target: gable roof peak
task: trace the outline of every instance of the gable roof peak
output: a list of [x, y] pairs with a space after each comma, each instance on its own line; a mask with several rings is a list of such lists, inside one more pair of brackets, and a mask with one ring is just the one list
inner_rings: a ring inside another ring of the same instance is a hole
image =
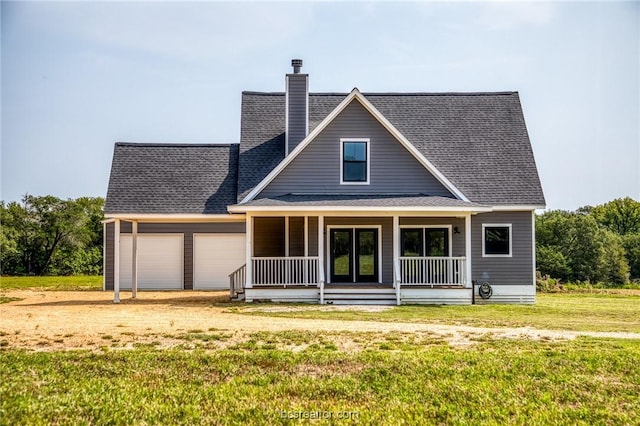
[[247, 203], [252, 200], [289, 164], [298, 156], [300, 152], [306, 148], [341, 112], [356, 99], [383, 127], [405, 147], [410, 154], [420, 162], [425, 169], [429, 172], [448, 190], [458, 199], [468, 202], [470, 200], [416, 148], [355, 86], [354, 88], [315, 128], [265, 177], [242, 199], [241, 204]]

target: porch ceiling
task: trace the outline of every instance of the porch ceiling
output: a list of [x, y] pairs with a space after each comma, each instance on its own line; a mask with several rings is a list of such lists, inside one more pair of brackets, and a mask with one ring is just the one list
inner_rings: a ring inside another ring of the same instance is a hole
[[229, 206], [229, 212], [234, 213], [269, 211], [342, 211], [346, 210], [371, 211], [431, 211], [436, 212], [440, 211], [481, 212], [492, 211], [491, 207], [479, 204], [446, 197], [417, 194], [363, 195], [304, 194], [288, 194], [276, 197], [256, 199], [245, 203]]

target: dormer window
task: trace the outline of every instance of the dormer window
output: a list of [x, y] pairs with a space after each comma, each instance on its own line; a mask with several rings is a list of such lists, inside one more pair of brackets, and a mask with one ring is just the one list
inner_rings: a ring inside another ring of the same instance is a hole
[[341, 139], [341, 184], [369, 184], [369, 160], [370, 156], [369, 143], [369, 139]]

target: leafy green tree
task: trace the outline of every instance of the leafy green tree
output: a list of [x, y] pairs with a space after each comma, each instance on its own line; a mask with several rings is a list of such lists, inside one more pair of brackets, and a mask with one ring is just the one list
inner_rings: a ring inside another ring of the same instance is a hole
[[631, 279], [640, 280], [640, 233], [636, 234], [628, 234], [624, 236], [622, 241], [625, 251], [625, 255], [629, 266]]
[[597, 237], [602, 243], [602, 251], [599, 259], [597, 280], [602, 282], [616, 284], [624, 284], [629, 282], [629, 265], [625, 256], [625, 249], [622, 243], [622, 237], [606, 229], [600, 229]]
[[6, 205], [3, 201], [0, 205], [0, 218], [2, 222], [2, 236], [0, 240], [0, 263], [2, 267], [2, 274], [23, 275], [65, 274], [82, 273], [100, 273], [101, 266], [102, 229], [101, 225], [103, 200], [99, 198], [80, 198], [76, 200], [62, 200], [53, 196], [44, 196], [40, 197], [25, 195], [21, 204], [13, 202]]
[[629, 269], [620, 237], [599, 225], [591, 214], [560, 211], [550, 211], [536, 217], [537, 262], [539, 271], [544, 275], [571, 281], [587, 281], [597, 282], [601, 281], [613, 284], [623, 284], [628, 282]]
[[571, 271], [566, 258], [558, 246], [538, 246], [536, 253], [536, 262], [538, 270], [543, 271], [544, 274], [565, 281], [569, 280], [571, 276]]
[[640, 233], [640, 202], [634, 200], [629, 197], [612, 200], [613, 201], [594, 207], [591, 214], [598, 223], [606, 227], [617, 234], [622, 236], [635, 233]]

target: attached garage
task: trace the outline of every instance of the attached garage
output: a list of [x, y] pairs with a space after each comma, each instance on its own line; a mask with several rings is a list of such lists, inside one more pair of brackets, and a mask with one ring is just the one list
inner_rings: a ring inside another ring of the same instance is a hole
[[[184, 255], [184, 234], [138, 234], [137, 238], [138, 254], [138, 289], [145, 290], [182, 290], [184, 273], [183, 263]], [[120, 240], [120, 288], [125, 289], [131, 289], [132, 275], [132, 235], [122, 234]]]
[[229, 290], [229, 275], [245, 263], [245, 233], [217, 233], [215, 234], [194, 234], [193, 241], [194, 289], [199, 290]]

